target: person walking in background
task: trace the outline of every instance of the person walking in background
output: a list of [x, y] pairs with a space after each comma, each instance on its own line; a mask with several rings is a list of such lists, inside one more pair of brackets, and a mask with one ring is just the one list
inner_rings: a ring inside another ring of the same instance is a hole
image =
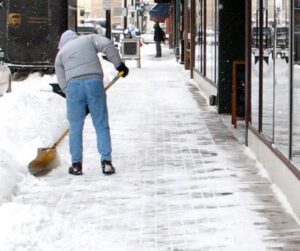
[[56, 76], [60, 87], [66, 95], [67, 105], [67, 113], [69, 124], [69, 144], [72, 164], [69, 168], [69, 173], [75, 175], [82, 175], [82, 155], [83, 147], [82, 140], [83, 127], [86, 116], [87, 108], [90, 112], [97, 137], [97, 148], [101, 158], [102, 173], [106, 174], [111, 174], [115, 173], [115, 169], [112, 163], [110, 130], [108, 120], [108, 113], [106, 101], [106, 95], [103, 83], [103, 70], [97, 54], [101, 52], [105, 54], [107, 58], [115, 67], [119, 72], [123, 72], [123, 78], [129, 73], [129, 70], [121, 60], [119, 53], [112, 41], [100, 35], [94, 34], [79, 36], [73, 31], [67, 30], [62, 34], [59, 44], [59, 51], [56, 56], [55, 65]]
[[154, 39], [156, 46], [156, 56], [154, 57], [160, 57], [162, 56], [161, 49], [161, 42], [164, 42], [165, 40], [165, 34], [161, 27], [160, 28], [159, 22], [155, 22], [154, 29]]

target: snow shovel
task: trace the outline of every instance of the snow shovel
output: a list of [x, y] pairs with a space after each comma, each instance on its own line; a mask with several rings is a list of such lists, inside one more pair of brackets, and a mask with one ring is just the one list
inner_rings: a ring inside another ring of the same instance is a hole
[[[63, 133], [52, 146], [45, 148], [38, 148], [37, 153], [37, 157], [29, 163], [28, 168], [29, 172], [33, 175], [38, 176], [43, 175], [47, 173], [53, 169], [54, 167], [58, 165], [57, 154], [56, 148], [57, 146], [69, 132], [69, 129], [66, 129]], [[123, 72], [119, 72], [105, 88], [105, 92], [106, 91], [123, 75]]]

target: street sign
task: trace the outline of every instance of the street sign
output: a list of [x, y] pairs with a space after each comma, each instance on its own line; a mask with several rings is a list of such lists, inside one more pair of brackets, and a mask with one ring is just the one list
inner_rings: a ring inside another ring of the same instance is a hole
[[127, 38], [122, 40], [121, 51], [121, 56], [122, 60], [137, 60], [137, 65], [139, 69], [141, 66], [140, 47], [140, 42], [139, 38], [127, 39]]
[[128, 8], [128, 12], [135, 12], [135, 6], [131, 5], [129, 5]]
[[123, 17], [127, 17], [128, 13], [128, 12], [127, 8], [122, 8], [122, 15]]
[[111, 8], [111, 0], [103, 0], [103, 9], [106, 10], [110, 10]]
[[122, 17], [127, 16], [127, 8], [114, 8], [113, 12], [114, 16], [124, 16]]
[[113, 11], [113, 15], [116, 16], [122, 16], [122, 8], [116, 7], [118, 8], [114, 8]]

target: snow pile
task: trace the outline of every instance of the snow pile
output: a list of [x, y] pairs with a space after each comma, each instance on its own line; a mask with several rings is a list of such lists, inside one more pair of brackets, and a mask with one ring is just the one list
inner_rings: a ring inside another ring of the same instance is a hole
[[39, 147], [47, 147], [54, 143], [56, 140], [68, 126], [66, 118], [66, 112], [65, 99], [58, 95], [53, 93], [49, 83], [56, 82], [55, 76], [48, 76], [42, 77], [37, 73], [30, 76], [28, 80], [17, 82], [13, 82], [13, 92], [5, 94], [0, 100], [0, 115], [1, 119], [0, 130], [0, 203], [9, 198], [17, 182], [21, 180], [23, 175], [28, 175], [27, 167], [29, 162], [35, 158]]
[[11, 75], [9, 68], [5, 65], [1, 64], [1, 61], [0, 64], [0, 96], [2, 96], [4, 92], [6, 92], [8, 90], [9, 86], [10, 75]]

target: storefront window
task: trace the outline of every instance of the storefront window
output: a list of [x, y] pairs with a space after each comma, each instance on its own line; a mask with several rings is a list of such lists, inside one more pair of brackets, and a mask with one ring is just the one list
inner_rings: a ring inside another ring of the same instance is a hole
[[219, 17], [219, 0], [215, 0], [215, 28], [214, 26], [215, 32], [215, 83], [218, 84], [218, 79], [219, 61], [219, 31], [218, 27], [219, 21], [218, 15]]
[[207, 2], [207, 9], [206, 36], [206, 55], [207, 53], [206, 62], [206, 77], [214, 82], [215, 80], [215, 76], [214, 78], [215, 72], [215, 0], [212, 0]]
[[258, 129], [258, 120], [259, 92], [259, 47], [260, 43], [259, 38], [259, 5], [257, 1], [252, 1], [251, 19], [251, 56], [252, 54], [251, 61], [251, 123], [254, 127]]
[[196, 71], [201, 72], [200, 61], [201, 63], [201, 56], [202, 32], [202, 24], [201, 17], [202, 15], [200, 5], [200, 0], [198, 1], [196, 1], [196, 16], [195, 20], [197, 29], [196, 28], [195, 45], [195, 70], [198, 70]]
[[195, 41], [196, 46], [195, 49], [195, 70], [203, 75], [213, 82], [217, 84], [217, 78], [218, 66], [217, 68], [218, 60], [218, 32], [217, 25], [218, 11], [217, 13], [218, 0], [204, 1], [206, 0], [200, 0], [196, 2], [196, 25], [197, 29]]
[[[262, 133], [270, 142], [274, 142], [280, 151], [287, 156], [289, 155], [289, 131], [290, 111], [289, 107], [290, 79], [290, 60], [289, 56], [290, 52], [289, 48], [290, 44], [289, 35], [289, 0], [252, 0], [252, 44], [251, 103], [252, 114], [251, 112], [252, 125]], [[261, 111], [262, 123], [260, 129], [259, 121], [260, 111]], [[261, 91], [261, 101], [259, 97]]]
[[276, 1], [275, 4], [275, 34], [275, 71], [274, 80], [275, 86], [274, 119], [275, 123], [274, 128], [274, 141], [277, 148], [279, 148], [282, 153], [288, 156], [289, 152], [289, 116], [290, 112], [289, 105], [290, 75], [289, 71], [290, 67], [289, 64], [290, 60], [289, 55], [289, 43], [290, 45], [289, 36], [289, 0], [285, 0], [283, 1]]
[[294, 55], [293, 62], [293, 137], [292, 154], [292, 158], [293, 162], [300, 166], [300, 111], [299, 113], [300, 107], [300, 0], [294, 0], [294, 22], [293, 39], [294, 43], [293, 54]]
[[274, 14], [274, 0], [270, 0], [268, 1], [264, 1], [263, 16], [263, 37], [261, 41], [263, 50], [263, 62], [262, 60], [263, 68], [263, 76], [262, 80], [263, 86], [262, 93], [263, 91], [263, 99], [262, 106], [263, 104], [262, 121], [262, 131], [263, 135], [271, 141], [273, 141], [273, 122], [274, 92], [274, 58], [274, 42], [275, 38], [274, 27], [275, 23]]
[[195, 70], [202, 74], [203, 75], [205, 75], [205, 71], [204, 66], [205, 62], [205, 57], [204, 50], [205, 52], [204, 37], [204, 17], [205, 19], [204, 10], [204, 0], [198, 0], [200, 1], [196, 1], [196, 20], [195, 18], [196, 23], [197, 31], [196, 29], [195, 44]]

